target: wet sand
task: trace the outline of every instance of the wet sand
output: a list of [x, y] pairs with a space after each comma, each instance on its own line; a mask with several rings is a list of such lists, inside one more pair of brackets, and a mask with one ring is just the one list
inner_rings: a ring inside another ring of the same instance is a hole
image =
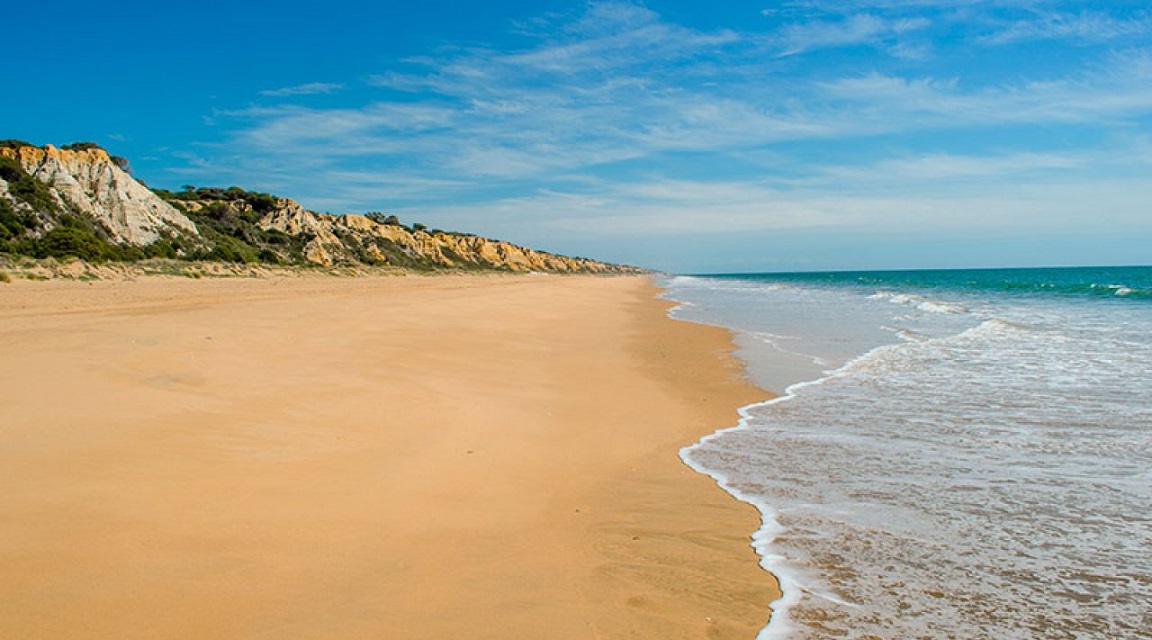
[[705, 434], [737, 423], [736, 409], [766, 395], [743, 381], [726, 331], [667, 319], [656, 290], [646, 278], [416, 277], [14, 282], [0, 288], [0, 637], [23, 638], [752, 638], [765, 623], [776, 586], [748, 544], [759, 515], [683, 465], [676, 451]]

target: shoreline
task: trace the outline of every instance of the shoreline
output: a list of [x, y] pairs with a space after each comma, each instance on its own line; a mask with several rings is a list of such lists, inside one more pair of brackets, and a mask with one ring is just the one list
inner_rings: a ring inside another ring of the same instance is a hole
[[764, 392], [744, 382], [727, 330], [671, 319], [650, 277], [441, 277], [403, 278], [9, 283], [0, 289], [0, 335], [11, 348], [0, 368], [0, 391], [9, 418], [0, 476], [10, 490], [0, 498], [0, 518], [19, 525], [0, 532], [0, 632], [21, 637], [187, 637], [314, 636], [437, 638], [463, 633], [475, 638], [697, 637], [752, 638], [766, 624], [775, 586], [748, 543], [760, 516], [677, 458], [678, 450], [736, 420], [736, 408], [764, 399]]

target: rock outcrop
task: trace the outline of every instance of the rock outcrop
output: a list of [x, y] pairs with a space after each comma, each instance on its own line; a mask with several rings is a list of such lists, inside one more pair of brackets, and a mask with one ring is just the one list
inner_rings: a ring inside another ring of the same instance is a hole
[[107, 229], [113, 240], [134, 245], [145, 245], [160, 239], [162, 231], [197, 234], [194, 223], [119, 167], [104, 149], [92, 148], [78, 150], [58, 149], [50, 144], [42, 148], [27, 146], [0, 149], [1, 154], [17, 161], [27, 173], [47, 186], [59, 208], [90, 216]]
[[403, 226], [394, 216], [321, 214], [309, 211], [293, 200], [239, 189], [191, 188], [179, 193], [147, 189], [119, 166], [127, 162], [92, 144], [35, 147], [15, 140], [0, 142], [0, 250], [42, 257], [71, 255], [91, 260], [131, 260], [147, 257], [199, 259], [244, 263], [387, 266], [423, 270], [454, 269], [576, 273], [619, 273], [640, 271], [630, 267], [556, 255], [473, 235], [427, 229], [421, 225]]
[[304, 236], [310, 238], [304, 247], [303, 256], [309, 262], [326, 266], [337, 264], [389, 264], [402, 267], [421, 266], [428, 268], [505, 270], [514, 272], [605, 273], [634, 272], [638, 269], [586, 259], [556, 255], [474, 235], [412, 228], [378, 221], [363, 215], [348, 214], [342, 215], [319, 214], [308, 211], [292, 200], [280, 198], [273, 210], [263, 215], [258, 224], [262, 229], [278, 231], [290, 236]]

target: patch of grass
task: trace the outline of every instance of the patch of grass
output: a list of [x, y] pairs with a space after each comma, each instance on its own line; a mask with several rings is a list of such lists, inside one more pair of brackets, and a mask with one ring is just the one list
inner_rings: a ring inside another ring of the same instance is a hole
[[11, 276], [8, 272], [4, 271], [0, 271], [0, 282], [5, 283], [10, 283], [12, 280]]

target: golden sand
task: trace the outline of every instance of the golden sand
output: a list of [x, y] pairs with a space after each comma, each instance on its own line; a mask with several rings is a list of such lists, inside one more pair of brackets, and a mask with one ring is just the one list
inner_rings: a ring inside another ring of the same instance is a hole
[[236, 279], [10, 283], [0, 286], [0, 638], [37, 638], [492, 638], [753, 638], [766, 621], [775, 586], [748, 544], [759, 517], [678, 460], [677, 450], [707, 433], [736, 423], [736, 408], [765, 395], [743, 382], [725, 331], [671, 320], [647, 278], [504, 277]]

